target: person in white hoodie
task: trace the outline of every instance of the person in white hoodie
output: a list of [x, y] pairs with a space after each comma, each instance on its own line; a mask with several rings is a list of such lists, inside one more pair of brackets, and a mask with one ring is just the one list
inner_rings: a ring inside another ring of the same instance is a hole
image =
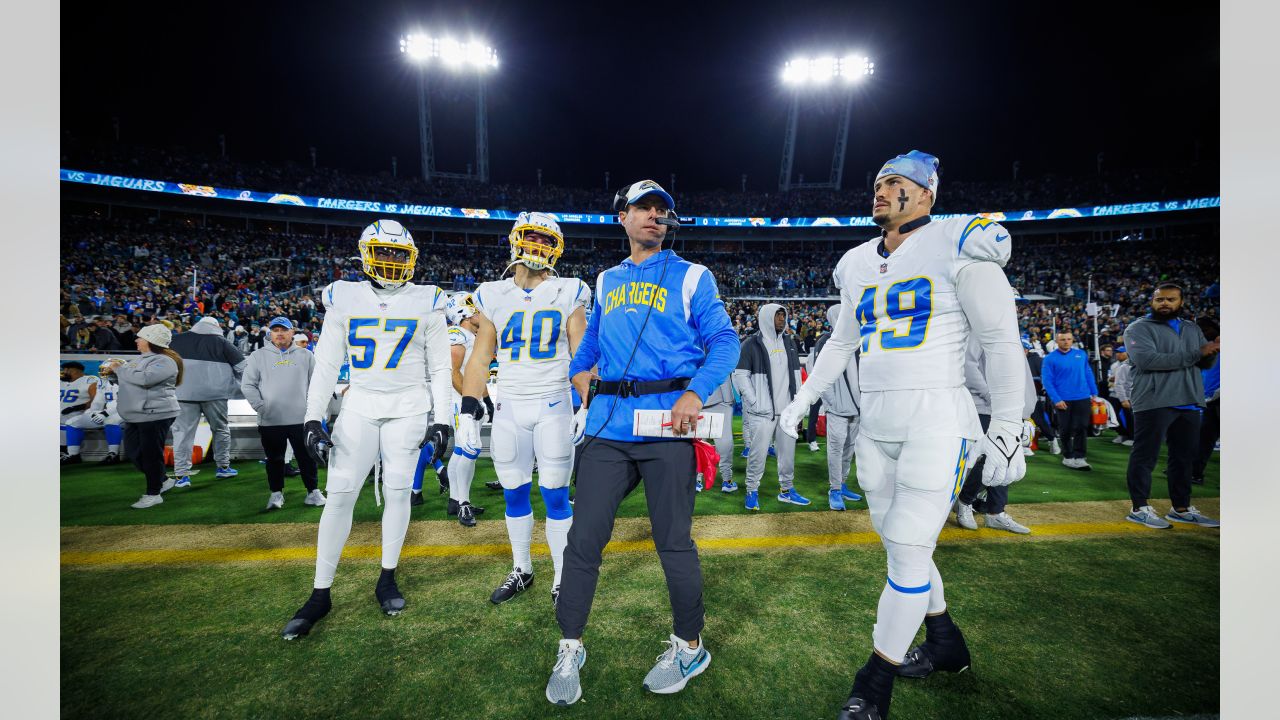
[[747, 467], [747, 491], [744, 505], [748, 510], [759, 511], [758, 490], [765, 468], [768, 451], [771, 444], [775, 445], [780, 488], [777, 501], [803, 506], [811, 503], [794, 488], [794, 465], [795, 439], [786, 435], [779, 423], [779, 415], [794, 397], [801, 384], [799, 353], [792, 336], [785, 333], [788, 312], [781, 304], [769, 303], [761, 307], [757, 316], [759, 330], [742, 341], [739, 363], [732, 375], [733, 385], [743, 399], [744, 420], [750, 416], [749, 436], [743, 440], [750, 449]]
[[[830, 510], [846, 511], [845, 501], [859, 501], [863, 497], [847, 488], [847, 479], [851, 470], [860, 417], [860, 398], [858, 372], [859, 355], [855, 354], [848, 362], [842, 377], [821, 394], [821, 404], [825, 407], [829, 486], [828, 497]], [[833, 333], [828, 332], [819, 337], [809, 358], [812, 368]], [[842, 307], [837, 304], [828, 308], [827, 317], [832, 328], [837, 327]]]

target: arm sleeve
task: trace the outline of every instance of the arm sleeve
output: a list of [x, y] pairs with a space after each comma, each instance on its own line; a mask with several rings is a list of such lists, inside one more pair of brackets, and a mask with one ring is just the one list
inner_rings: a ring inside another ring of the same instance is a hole
[[1151, 372], [1179, 370], [1192, 366], [1200, 361], [1201, 356], [1198, 348], [1169, 353], [1157, 351], [1149, 327], [1144, 327], [1145, 323], [1133, 323], [1124, 332], [1125, 345], [1129, 355], [1130, 363], [1136, 368], [1145, 372]]
[[597, 297], [584, 334], [570, 363], [569, 374], [570, 379], [582, 371], [588, 371], [597, 365], [600, 356], [599, 345], [599, 325], [603, 312]]
[[1029, 418], [1033, 416], [1035, 407], [1038, 401], [1034, 382], [1029, 365], [1024, 362], [1025, 370], [1025, 383], [1023, 405], [1023, 418]]
[[315, 370], [311, 377], [308, 389], [305, 421], [319, 421], [323, 420], [338, 379], [342, 365], [348, 354], [347, 336], [344, 319], [341, 312], [330, 304], [326, 304], [327, 311], [321, 327], [321, 338], [315, 351]]
[[848, 367], [860, 340], [855, 323], [851, 320], [857, 317], [855, 308], [848, 292], [841, 290], [841, 301], [840, 320], [836, 325], [813, 366], [806, 381], [797, 394], [797, 399], [802, 398], [810, 405], [826, 392]]
[[977, 338], [976, 334], [971, 334], [966, 347], [965, 360], [965, 384], [970, 393], [976, 396], [984, 398], [989, 398], [989, 388], [983, 369], [981, 361], [983, 357], [982, 347]]
[[148, 363], [140, 370], [128, 364], [123, 365], [116, 370], [117, 376], [134, 384], [149, 388], [167, 381], [176, 380], [178, 373], [176, 362], [166, 356], [162, 356], [162, 359]]
[[704, 403], [729, 376], [738, 364], [740, 355], [740, 342], [725, 309], [712, 274], [708, 270], [699, 278], [697, 287], [691, 299], [690, 316], [698, 333], [702, 345], [706, 350], [706, 357], [689, 384], [688, 390], [694, 392]]
[[447, 323], [439, 312], [434, 311], [423, 318], [426, 328], [425, 343], [427, 372], [432, 395], [434, 419], [435, 423], [448, 423], [447, 419], [452, 417], [452, 393], [453, 389], [452, 376], [451, 346], [447, 337]]
[[1056, 355], [1052, 352], [1043, 359], [1041, 370], [1041, 382], [1050, 403], [1053, 404], [1059, 401], [1059, 395], [1056, 382], [1057, 366]]
[[957, 273], [957, 294], [961, 307], [969, 322], [971, 334], [976, 336], [985, 359], [985, 372], [990, 398], [992, 423], [999, 421], [1016, 424], [1020, 429], [1023, 417], [1025, 362], [1019, 339], [1016, 314], [1011, 287], [1001, 267], [994, 262], [976, 262], [961, 268]]
[[260, 363], [251, 356], [245, 367], [241, 384], [241, 389], [244, 396], [254, 410], [260, 413], [263, 406], [264, 400], [259, 387], [261, 372], [259, 367]]

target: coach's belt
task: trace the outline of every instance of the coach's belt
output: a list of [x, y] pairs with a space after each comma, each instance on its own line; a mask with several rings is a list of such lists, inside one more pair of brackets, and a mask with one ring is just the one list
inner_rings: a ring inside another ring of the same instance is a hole
[[658, 394], [676, 391], [685, 390], [691, 382], [691, 378], [676, 378], [649, 382], [627, 381], [614, 382], [604, 381], [599, 382], [597, 393], [601, 395], [616, 395], [621, 398], [636, 397], [641, 395]]

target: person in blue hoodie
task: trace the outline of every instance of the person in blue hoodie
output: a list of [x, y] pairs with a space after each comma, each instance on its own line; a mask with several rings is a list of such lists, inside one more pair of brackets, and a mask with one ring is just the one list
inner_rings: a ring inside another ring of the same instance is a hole
[[[651, 179], [629, 185], [616, 195], [613, 206], [630, 242], [630, 257], [596, 277], [593, 313], [569, 369], [570, 378], [586, 403], [574, 417], [575, 442], [582, 443], [573, 525], [569, 533], [556, 616], [562, 632], [557, 661], [546, 689], [548, 701], [566, 706], [581, 698], [579, 673], [587, 654], [581, 641], [595, 593], [604, 548], [609, 541], [619, 503], [643, 480], [655, 545], [665, 574], [674, 623], [668, 649], [644, 679], [644, 688], [659, 694], [675, 693], [708, 667], [711, 657], [699, 637], [704, 624], [703, 583], [697, 548], [690, 535], [695, 497], [695, 456], [690, 436], [695, 432], [705, 402], [723, 385], [739, 361], [740, 344], [710, 271], [661, 247], [678, 226], [673, 197]], [[670, 410], [673, 439], [634, 435], [634, 412], [643, 409]], [[600, 381], [592, 394], [592, 369], [596, 367]]]
[[1061, 430], [1063, 457], [1062, 464], [1068, 468], [1080, 470], [1092, 470], [1086, 459], [1086, 439], [1092, 415], [1092, 402], [1099, 400], [1097, 384], [1086, 352], [1073, 346], [1073, 334], [1068, 330], [1058, 333], [1056, 339], [1057, 349], [1048, 353], [1042, 363], [1041, 378], [1044, 389], [1057, 413]]

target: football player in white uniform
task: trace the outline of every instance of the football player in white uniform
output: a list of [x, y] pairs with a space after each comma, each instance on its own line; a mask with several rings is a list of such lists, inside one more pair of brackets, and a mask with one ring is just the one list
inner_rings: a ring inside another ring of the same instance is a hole
[[[873, 524], [887, 552], [888, 578], [880, 597], [873, 634], [874, 651], [855, 677], [851, 694], [838, 717], [853, 720], [887, 718], [895, 676], [923, 677], [933, 670], [961, 671], [969, 666], [969, 653], [960, 630], [948, 615], [941, 577], [932, 560], [933, 548], [971, 461], [984, 456], [983, 484], [996, 487], [1019, 480], [1026, 472], [1021, 446], [1024, 369], [1011, 290], [1002, 268], [1010, 256], [1009, 232], [993, 220], [972, 215], [932, 222], [929, 213], [937, 194], [937, 158], [915, 151], [888, 161], [875, 177], [872, 219], [882, 228], [881, 237], [848, 250], [833, 272], [841, 297], [840, 319], [807, 381], [784, 412], [780, 425], [793, 431], [813, 403], [843, 372], [856, 348], [860, 348], [861, 425], [855, 444], [857, 479], [865, 493]], [[977, 335], [986, 357], [992, 418], [984, 437], [964, 377], [966, 343], [970, 333]], [[927, 632], [924, 644], [909, 649], [923, 619]]]
[[103, 429], [108, 449], [107, 455], [98, 463], [104, 465], [115, 464], [121, 462], [121, 446], [123, 438], [123, 421], [117, 412], [116, 398], [118, 391], [114, 374], [114, 365], [123, 364], [124, 360], [113, 358], [99, 366], [96, 392], [88, 410], [67, 421], [68, 425], [81, 430]]
[[[475, 334], [479, 327], [479, 322], [475, 317], [477, 311], [472, 294], [467, 291], [451, 295], [446, 313], [450, 323], [448, 334], [450, 345], [453, 389], [452, 402], [454, 417], [460, 412], [465, 372], [474, 348]], [[475, 464], [480, 452], [479, 447], [464, 451], [455, 445], [448, 467], [449, 497], [447, 511], [449, 515], [456, 515], [463, 526], [472, 527], [476, 525], [475, 516], [484, 512], [484, 508], [473, 506], [470, 502], [470, 492], [475, 470]], [[488, 416], [492, 419], [494, 407], [486, 392], [484, 400]]]
[[96, 376], [86, 375], [84, 365], [77, 361], [67, 361], [60, 366], [60, 398], [61, 428], [66, 436], [66, 447], [60, 458], [60, 465], [79, 464], [83, 461], [80, 453], [84, 432], [79, 422], [86, 414], [96, 396], [98, 379]]
[[[450, 374], [444, 313], [447, 296], [436, 286], [410, 284], [418, 251], [409, 232], [396, 220], [379, 220], [363, 230], [358, 245], [367, 281], [335, 281], [321, 292], [325, 313], [314, 373], [309, 385], [304, 426], [308, 449], [321, 465], [327, 461], [327, 499], [318, 528], [316, 569], [313, 594], [281, 632], [285, 640], [304, 635], [330, 610], [330, 590], [344, 544], [350, 532], [354, 504], [371, 468], [379, 461], [386, 499], [382, 520], [382, 571], [374, 591], [382, 612], [397, 616], [406, 604], [393, 579], [410, 519], [410, 487], [419, 450], [429, 441], [441, 456], [450, 443], [453, 428], [440, 422], [427, 424], [433, 398], [435, 419], [449, 418]], [[335, 388], [343, 361], [350, 359], [350, 383], [331, 437], [321, 423]]]
[[534, 521], [530, 501], [533, 468], [536, 460], [540, 490], [546, 509], [546, 536], [553, 562], [552, 604], [557, 598], [567, 537], [572, 521], [569, 484], [573, 458], [572, 428], [573, 414], [568, 373], [569, 361], [586, 331], [585, 308], [591, 301], [591, 291], [582, 280], [555, 277], [553, 267], [564, 251], [563, 235], [554, 217], [540, 212], [521, 212], [509, 236], [513, 277], [481, 284], [473, 294], [477, 329], [473, 352], [464, 375], [464, 390], [458, 414], [458, 447], [464, 455], [480, 452], [479, 420], [490, 358], [497, 352], [498, 369], [497, 402], [491, 428], [491, 455], [504, 493], [508, 533], [512, 547], [514, 568], [489, 599], [497, 605], [528, 588], [534, 579], [530, 548]]

